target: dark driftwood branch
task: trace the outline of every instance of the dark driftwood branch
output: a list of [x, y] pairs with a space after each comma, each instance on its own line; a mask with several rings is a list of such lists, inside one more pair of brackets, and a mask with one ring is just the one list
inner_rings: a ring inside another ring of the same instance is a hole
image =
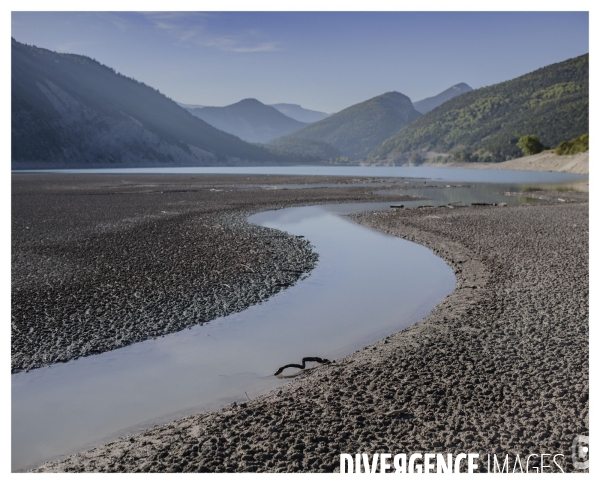
[[322, 364], [326, 364], [330, 363], [330, 360], [317, 357], [303, 357], [301, 365], [297, 364], [289, 364], [282, 367], [278, 369], [274, 376], [276, 376], [282, 373], [284, 369], [289, 368], [297, 368], [303, 370], [306, 368], [305, 363], [308, 362], [316, 362]]

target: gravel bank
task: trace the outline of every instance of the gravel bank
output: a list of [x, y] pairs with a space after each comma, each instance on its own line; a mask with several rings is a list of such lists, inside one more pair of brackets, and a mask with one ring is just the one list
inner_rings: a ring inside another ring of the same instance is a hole
[[[37, 471], [281, 471], [332, 472], [339, 466], [339, 453], [365, 453], [465, 452], [506, 454], [523, 456], [544, 453], [570, 455], [573, 437], [589, 433], [588, 313], [588, 206], [587, 202], [559, 203], [538, 206], [488, 207], [377, 212], [355, 215], [357, 222], [424, 244], [449, 262], [457, 274], [457, 289], [433, 310], [426, 319], [344, 359], [319, 368], [284, 387], [252, 401], [207, 414], [188, 417], [42, 467]], [[566, 471], [574, 470], [569, 459], [556, 459]], [[529, 465], [539, 465], [539, 458], [533, 457]]]
[[317, 258], [306, 240], [248, 224], [245, 217], [256, 211], [301, 204], [380, 199], [369, 189], [352, 187], [349, 183], [366, 180], [329, 177], [318, 182], [340, 183], [341, 189], [269, 190], [244, 188], [247, 184], [315, 183], [315, 177], [247, 176], [209, 175], [205, 176], [20, 174], [12, 176], [12, 373], [99, 353], [170, 333], [244, 309], [266, 299], [295, 282], [313, 268]]

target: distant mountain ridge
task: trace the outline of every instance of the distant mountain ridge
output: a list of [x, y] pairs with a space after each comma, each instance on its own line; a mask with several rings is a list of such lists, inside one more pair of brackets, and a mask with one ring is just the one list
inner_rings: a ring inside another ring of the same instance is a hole
[[297, 104], [280, 103], [278, 104], [269, 104], [273, 107], [285, 115], [291, 118], [304, 123], [312, 123], [317, 122], [329, 116], [329, 114], [323, 112], [307, 109]]
[[441, 105], [445, 102], [457, 96], [473, 90], [467, 83], [459, 83], [436, 95], [413, 103], [416, 110], [423, 114], [425, 114]]
[[417, 150], [452, 154], [455, 161], [471, 161], [498, 162], [522, 156], [522, 152], [517, 143], [520, 137], [529, 134], [536, 134], [544, 145], [554, 147], [564, 140], [568, 140], [589, 132], [589, 53], [581, 56], [547, 66], [517, 78], [487, 87], [470, 91], [447, 101], [386, 140], [369, 155], [373, 160], [390, 159], [400, 159]]
[[263, 143], [301, 128], [307, 124], [286, 116], [273, 107], [266, 105], [255, 99], [245, 99], [236, 103], [222, 107], [208, 107], [188, 109], [190, 113], [218, 129], [234, 135], [248, 142]]
[[303, 140], [307, 143], [311, 143], [310, 148], [315, 148], [314, 142], [326, 143], [345, 156], [356, 160], [366, 156], [384, 140], [422, 115], [415, 110], [410, 99], [406, 96], [397, 92], [389, 92], [347, 108], [326, 118], [280, 138], [272, 142], [282, 149], [297, 150], [301, 153]]
[[[11, 139], [12, 149], [11, 158], [13, 168], [113, 166], [196, 166], [246, 163], [293, 162], [288, 154], [247, 143], [234, 136], [220, 131], [199, 119], [153, 88], [117, 73], [112, 69], [84, 56], [58, 53], [21, 43], [11, 39]], [[295, 160], [310, 161], [305, 156]]]
[[186, 109], [204, 108], [206, 106], [202, 105], [194, 104], [189, 104], [181, 103], [177, 102], [178, 105]]

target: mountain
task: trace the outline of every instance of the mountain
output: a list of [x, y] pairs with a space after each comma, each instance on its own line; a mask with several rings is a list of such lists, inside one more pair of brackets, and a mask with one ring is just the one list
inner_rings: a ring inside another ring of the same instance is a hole
[[[155, 165], [194, 166], [238, 163], [294, 162], [289, 155], [247, 143], [234, 136], [220, 131], [194, 116], [155, 89], [117, 73], [112, 69], [84, 56], [57, 53], [11, 40], [12, 161], [13, 168], [40, 168], [107, 166], [151, 166]], [[302, 162], [311, 161], [307, 158], [296, 157]]]
[[285, 115], [291, 118], [304, 123], [311, 123], [319, 121], [329, 116], [329, 114], [323, 112], [306, 109], [299, 105], [293, 104], [280, 103], [270, 105]]
[[234, 135], [246, 141], [262, 143], [302, 128], [306, 124], [286, 116], [273, 107], [264, 104], [255, 99], [245, 99], [237, 103], [223, 107], [209, 107], [188, 109], [193, 115], [221, 130]]
[[438, 95], [426, 98], [420, 101], [414, 102], [413, 107], [422, 114], [425, 114], [439, 106], [445, 102], [461, 94], [472, 91], [471, 87], [465, 83], [459, 83], [440, 93]]
[[202, 108], [206, 107], [204, 105], [190, 104], [180, 103], [178, 102], [177, 104], [182, 107], [186, 109]]
[[330, 144], [321, 141], [315, 140], [296, 138], [280, 138], [271, 142], [270, 146], [284, 153], [295, 154], [299, 155], [300, 154], [322, 160], [329, 160], [341, 157], [342, 153], [336, 148]]
[[345, 109], [326, 118], [276, 140], [280, 147], [284, 143], [290, 144], [292, 139], [301, 146], [304, 140], [317, 141], [326, 143], [339, 151], [342, 155], [355, 159], [364, 157], [383, 141], [420, 116], [414, 108], [410, 99], [406, 96], [397, 92], [389, 92]]
[[419, 150], [442, 153], [452, 153], [456, 161], [501, 161], [522, 156], [522, 152], [517, 143], [520, 137], [529, 134], [536, 134], [544, 145], [554, 147], [564, 140], [574, 138], [589, 131], [589, 53], [563, 62], [550, 65], [515, 79], [465, 93], [450, 100], [426, 114], [385, 141], [373, 151], [370, 157], [374, 159], [405, 158], [412, 152]]

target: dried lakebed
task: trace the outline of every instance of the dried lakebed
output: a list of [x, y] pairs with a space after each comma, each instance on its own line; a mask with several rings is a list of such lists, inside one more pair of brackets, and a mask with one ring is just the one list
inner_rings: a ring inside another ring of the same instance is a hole
[[283, 365], [301, 361], [304, 356], [318, 356], [335, 360], [425, 317], [435, 305], [454, 289], [455, 281], [451, 268], [424, 247], [362, 227], [338, 215], [369, 209], [386, 208], [389, 202], [289, 208], [256, 214], [248, 219], [254, 224], [306, 237], [319, 255], [319, 261], [308, 279], [245, 311], [215, 320], [209, 324], [105, 353], [13, 376], [13, 469], [20, 470], [90, 447], [94, 444], [182, 416], [219, 407], [233, 401], [243, 401], [286, 382], [272, 376]]
[[[45, 466], [46, 470], [235, 470], [332, 470], [337, 460], [328, 463], [334, 455], [315, 457], [314, 446], [332, 455], [341, 442], [353, 443], [342, 430], [355, 428], [354, 435], [364, 424], [368, 427], [362, 436], [372, 436], [373, 427], [369, 423], [371, 415], [370, 407], [377, 415], [383, 408], [382, 403], [393, 403], [386, 391], [382, 401], [378, 385], [369, 384], [355, 396], [351, 395], [354, 387], [369, 374], [354, 371], [355, 383], [347, 381], [343, 374], [344, 362], [366, 355], [385, 358], [394, 348], [395, 335], [383, 341], [384, 346], [369, 347], [354, 356], [317, 370], [309, 377], [284, 388], [280, 391], [255, 400], [248, 405], [242, 404], [223, 411], [184, 419], [146, 432], [129, 439], [123, 440], [81, 455], [73, 456], [65, 461]], [[427, 243], [446, 258], [456, 270], [459, 281], [458, 290], [446, 300], [453, 303], [457, 294], [459, 303], [471, 295], [478, 296], [469, 283], [482, 283], [476, 277], [469, 280], [469, 273], [478, 272], [485, 283], [485, 271], [464, 263], [464, 255], [446, 238], [441, 238], [441, 249], [421, 230], [416, 230], [421, 236], [418, 242]], [[265, 438], [257, 428], [253, 430], [255, 423], [267, 425], [269, 421], [270, 439], [277, 449], [287, 446], [291, 433], [290, 456], [292, 462], [278, 462], [279, 451], [275, 452], [261, 441]], [[317, 381], [315, 390], [323, 394], [326, 403], [317, 400], [307, 403], [302, 395], [298, 396], [307, 381], [332, 370], [326, 377]], [[395, 216], [413, 216], [434, 225], [442, 219], [437, 210], [433, 211], [397, 212]], [[343, 415], [349, 415], [352, 421], [341, 430], [336, 422], [340, 419], [330, 414], [329, 407], [335, 412], [340, 399], [351, 407]], [[311, 423], [303, 423], [298, 427], [298, 419], [307, 413], [305, 403], [317, 404], [315, 408], [325, 408], [325, 413]], [[342, 386], [329, 384], [331, 375], [334, 379], [340, 377], [339, 368], [342, 368]], [[387, 359], [387, 365], [397, 366], [397, 358]], [[452, 210], [457, 215], [466, 212], [470, 213], [471, 209]], [[357, 418], [358, 427], [353, 422], [357, 412], [367, 418]], [[270, 193], [267, 197], [284, 197], [284, 194]], [[407, 336], [424, 322], [402, 334]], [[486, 209], [501, 212], [510, 209], [502, 208]], [[392, 410], [389, 416], [398, 414], [397, 408]], [[281, 420], [278, 425], [271, 420], [277, 417]], [[207, 454], [206, 458], [198, 458], [198, 453]], [[231, 455], [227, 460], [216, 456]], [[449, 309], [462, 305], [448, 304]], [[559, 194], [559, 200], [564, 199], [566, 194]], [[453, 224], [444, 220], [442, 226]], [[293, 416], [288, 415], [288, 410], [293, 410]], [[296, 203], [302, 197], [294, 196]], [[376, 372], [382, 372], [377, 364]], [[353, 196], [358, 195], [359, 191], [354, 191]], [[396, 369], [383, 367], [387, 371]], [[224, 199], [230, 195], [223, 193]], [[308, 434], [300, 435], [308, 429]], [[327, 435], [337, 431], [337, 435]], [[397, 443], [402, 446], [402, 438]], [[405, 371], [408, 365], [402, 364]], [[362, 409], [361, 402], [367, 405]], [[504, 215], [514, 216], [512, 212]], [[431, 314], [436, 314], [439, 307]]]
[[332, 472], [339, 466], [339, 453], [367, 453], [464, 452], [510, 454], [512, 467], [515, 455], [538, 454], [530, 463], [539, 468], [539, 453], [564, 454], [558, 461], [565, 471], [573, 471], [570, 456], [573, 437], [589, 433], [588, 203], [557, 203], [545, 205], [375, 212], [354, 216], [359, 222], [427, 246], [450, 262], [458, 278], [457, 289], [418, 324], [385, 338], [332, 365], [322, 366], [303, 378], [252, 401], [207, 414], [192, 416], [45, 466], [39, 471], [247, 471], [305, 471]]
[[[314, 266], [315, 257], [305, 239], [281, 236], [278, 232], [246, 223], [245, 214], [283, 206], [382, 199], [363, 188], [348, 188], [285, 191], [279, 190], [239, 189], [248, 183], [291, 182], [290, 177], [203, 175], [199, 177], [175, 175], [90, 175], [22, 174], [12, 176], [12, 298], [11, 369], [14, 373], [103, 352], [167, 334], [244, 309], [265, 299], [291, 284]], [[314, 177], [291, 177], [295, 183], [314, 182]], [[338, 177], [339, 182], [349, 181]]]

